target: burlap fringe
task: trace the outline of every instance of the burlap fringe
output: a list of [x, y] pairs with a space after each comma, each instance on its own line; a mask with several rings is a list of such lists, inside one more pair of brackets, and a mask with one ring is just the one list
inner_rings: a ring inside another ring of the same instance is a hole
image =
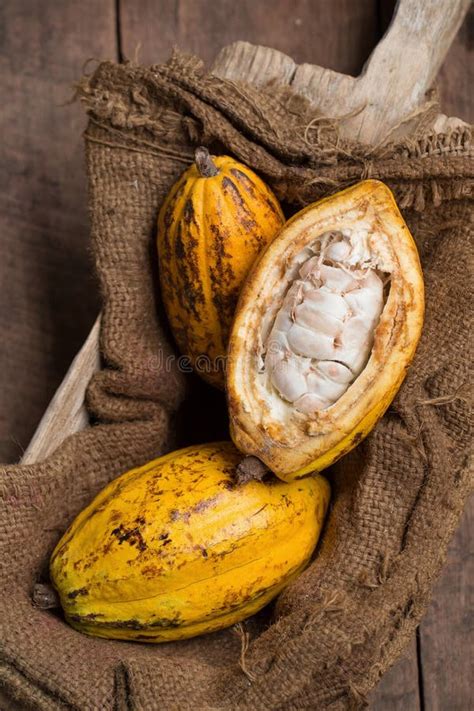
[[243, 672], [250, 682], [254, 682], [257, 678], [257, 675], [248, 668], [246, 661], [246, 655], [248, 651], [250, 642], [250, 635], [245, 626], [245, 622], [239, 622], [233, 626], [233, 629], [239, 638], [241, 643], [241, 650], [239, 660], [239, 665]]
[[[290, 87], [278, 87], [273, 84], [267, 88], [280, 112], [289, 112], [292, 117], [301, 168], [295, 166], [289, 180], [295, 180], [296, 188], [287, 191], [287, 201], [303, 204], [359, 180], [378, 176], [386, 164], [424, 160], [445, 155], [472, 156], [472, 129], [465, 124], [443, 133], [437, 133], [431, 128], [438, 109], [437, 99], [432, 96], [401, 123], [417, 121], [414, 137], [391, 141], [391, 136], [400, 126], [394, 127], [384, 141], [371, 149], [364, 145], [341, 138], [339, 126], [357, 112], [335, 118], [318, 115], [305, 98], [295, 94]], [[86, 134], [86, 140], [122, 150], [175, 158], [187, 166], [193, 159], [192, 150], [175, 151], [169, 149], [169, 137], [181, 132], [197, 143], [205, 142], [205, 130], [194, 116], [175, 110], [176, 97], [170, 94], [164, 107], [161, 94], [159, 103], [154, 97], [168, 90], [169, 83], [185, 76], [183, 92], [198, 99], [205, 104], [205, 87], [212, 82], [214, 90], [216, 78], [203, 73], [202, 63], [198, 59], [175, 52], [167, 65], [145, 69], [128, 62], [120, 67], [104, 62], [92, 76], [84, 76], [76, 87], [76, 95], [86, 106], [92, 124], [103, 130], [103, 136]], [[419, 213], [429, 205], [439, 206], [444, 200], [461, 199], [472, 195], [472, 183], [467, 180], [443, 180], [443, 176], [429, 181], [398, 178], [394, 175], [394, 187], [401, 210], [413, 207]], [[268, 118], [268, 112], [259, 111], [258, 95], [244, 83], [220, 79], [222, 94], [233, 91], [256, 115]], [[101, 72], [122, 73], [135, 80], [135, 87], [106, 89], [97, 76]], [[344, 165], [349, 168], [350, 177], [343, 179]], [[277, 129], [272, 124], [268, 129], [279, 138]]]

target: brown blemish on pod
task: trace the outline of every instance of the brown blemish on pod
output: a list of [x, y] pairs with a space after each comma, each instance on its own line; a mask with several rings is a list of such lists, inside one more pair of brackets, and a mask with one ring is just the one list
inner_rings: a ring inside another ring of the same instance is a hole
[[89, 591], [86, 587], [82, 587], [82, 588], [74, 590], [68, 593], [67, 596], [69, 599], [73, 600], [79, 596], [84, 597], [88, 595], [89, 595]]

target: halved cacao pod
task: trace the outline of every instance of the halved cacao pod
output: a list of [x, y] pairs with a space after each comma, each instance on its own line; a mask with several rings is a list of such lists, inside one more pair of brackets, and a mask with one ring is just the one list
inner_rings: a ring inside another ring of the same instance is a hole
[[158, 247], [161, 287], [164, 306], [176, 341], [182, 354], [188, 356], [195, 370], [207, 381], [224, 388], [225, 355], [230, 328], [241, 286], [260, 251], [274, 238], [284, 219], [278, 200], [261, 179], [246, 166], [227, 156], [211, 157], [205, 148], [197, 148], [196, 161], [181, 177], [171, 190], [160, 211], [158, 227]]
[[389, 190], [382, 182], [368, 180], [310, 206], [294, 216], [260, 258], [242, 290], [229, 343], [228, 398], [232, 439], [241, 451], [258, 457], [280, 477], [289, 480], [324, 469], [360, 442], [370, 431], [389, 405], [403, 380], [421, 333], [424, 309], [424, 288], [417, 248]]
[[78, 630], [96, 636], [146, 642], [159, 642], [185, 638], [223, 628], [257, 612], [274, 597], [306, 566], [317, 542], [329, 502], [330, 488], [324, 477], [309, 478], [302, 482], [285, 483], [273, 477], [268, 481], [240, 481], [238, 469], [242, 456], [229, 441], [185, 448], [159, 458], [124, 474], [110, 483], [75, 520], [57, 545], [50, 562], [51, 579], [58, 593], [68, 622]]

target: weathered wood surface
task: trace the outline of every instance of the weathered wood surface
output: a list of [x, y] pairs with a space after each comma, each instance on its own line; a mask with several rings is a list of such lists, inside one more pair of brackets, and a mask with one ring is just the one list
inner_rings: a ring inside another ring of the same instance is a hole
[[35, 427], [74, 356], [94, 322], [99, 306], [88, 250], [88, 225], [86, 188], [81, 132], [86, 120], [78, 107], [68, 104], [85, 59], [92, 56], [115, 57], [114, 0], [52, 3], [34, 3], [3, 0], [0, 11], [0, 78], [2, 101], [0, 116], [0, 233], [2, 258], [0, 264], [0, 332], [3, 338], [0, 353], [0, 461], [18, 459], [22, 448], [32, 436]]
[[423, 691], [419, 685], [419, 674], [417, 648], [417, 642], [414, 636], [401, 658], [385, 674], [369, 698], [369, 711], [420, 711], [423, 707], [421, 702]]
[[[144, 64], [166, 61], [174, 45], [185, 51], [198, 54], [210, 67], [221, 48], [239, 40], [274, 48], [290, 56], [297, 62], [310, 62], [352, 75], [357, 75], [381, 35], [377, 0], [291, 0], [219, 0], [215, 3], [208, 0], [161, 0], [158, 13], [156, 0], [136, 0], [130, 3], [125, 0], [121, 5], [121, 25], [122, 51], [125, 57], [133, 58], [138, 48], [139, 61]], [[391, 0], [383, 0], [385, 6], [391, 6]]]
[[468, 711], [474, 709], [473, 662], [474, 640], [473, 626], [474, 616], [474, 553], [473, 549], [474, 533], [474, 500], [471, 499], [455, 537], [451, 544], [446, 565], [435, 589], [433, 599], [427, 614], [423, 619], [420, 626], [420, 658], [423, 675], [423, 688], [424, 708], [428, 711]]
[[469, 123], [474, 123], [474, 63], [473, 59], [474, 43], [474, 4], [472, 4], [461, 28], [447, 55], [446, 59], [440, 70], [436, 84], [439, 90], [443, 110], [446, 114], [459, 116]]
[[[288, 54], [298, 62], [313, 62], [336, 71], [357, 75], [381, 31], [388, 23], [393, 3], [386, 0], [362, 0], [356, 4], [348, 0], [338, 0], [330, 5], [323, 0], [286, 2], [282, 0], [242, 0], [239, 4], [226, 0], [211, 4], [206, 0], [162, 0], [158, 11], [154, 0], [136, 0], [119, 4], [117, 55], [134, 57], [138, 48], [140, 62], [148, 63], [165, 60], [173, 44], [177, 44], [183, 49], [196, 52], [209, 62], [220, 46], [239, 39], [266, 44]], [[422, 627], [419, 644], [423, 663], [423, 686], [419, 689], [415, 639], [404, 658], [387, 673], [372, 698], [371, 707], [380, 711], [418, 711], [421, 702], [425, 708], [467, 708], [468, 689], [465, 683], [459, 691], [459, 677], [469, 678], [467, 662], [460, 651], [454, 663], [450, 651], [454, 643], [458, 650], [466, 650], [462, 624], [452, 625], [454, 607], [460, 609], [459, 619], [465, 614], [462, 602], [466, 592], [465, 576], [460, 572], [458, 555], [450, 574], [442, 578], [436, 592], [435, 603], [444, 615], [431, 613]], [[60, 428], [63, 436], [67, 432], [68, 412], [82, 427], [85, 421], [80, 408], [80, 391], [67, 379], [53, 402], [52, 406], [25, 457], [28, 462], [45, 456], [56, 447], [55, 432]], [[467, 119], [472, 118], [468, 71], [468, 31], [464, 26], [440, 74], [440, 87], [443, 98], [447, 98], [449, 111]], [[76, 382], [82, 371], [82, 391], [97, 360], [96, 351], [85, 345], [70, 373]], [[70, 25], [90, 35], [88, 8], [91, 3], [86, 3], [86, 13], [79, 25], [72, 20], [71, 2], [63, 3]], [[460, 534], [459, 550], [464, 557], [466, 549], [465, 522]], [[91, 56], [114, 56], [110, 51], [90, 51]], [[437, 682], [439, 667], [446, 671], [442, 686]], [[78, 191], [80, 212], [83, 216], [83, 192]], [[104, 2], [102, 10], [109, 18], [110, 4]], [[471, 527], [474, 516], [472, 512], [465, 519]], [[82, 283], [77, 291], [84, 293]], [[295, 64], [290, 59], [291, 73]], [[59, 411], [61, 422], [55, 420]], [[80, 363], [86, 363], [84, 372]], [[453, 593], [457, 602], [453, 606]]]
[[470, 0], [422, 0], [399, 0], [395, 12], [395, 17], [387, 33], [377, 46], [360, 76], [355, 79], [337, 76], [324, 70], [315, 71], [311, 65], [304, 65], [296, 72], [293, 82], [295, 89], [311, 98], [313, 92], [321, 94], [321, 87], [327, 87], [326, 102], [320, 105], [322, 113], [329, 116], [343, 116], [355, 114], [341, 124], [341, 134], [375, 144], [385, 139], [388, 133], [414, 113], [423, 102], [427, 91], [431, 88], [440, 67], [470, 5]]

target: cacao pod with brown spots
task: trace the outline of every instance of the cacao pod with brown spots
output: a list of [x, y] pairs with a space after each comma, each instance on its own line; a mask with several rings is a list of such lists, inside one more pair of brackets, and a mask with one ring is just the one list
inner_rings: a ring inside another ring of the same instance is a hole
[[197, 148], [195, 162], [174, 185], [161, 208], [158, 225], [158, 249], [161, 287], [164, 306], [176, 341], [182, 354], [188, 356], [196, 372], [213, 385], [224, 387], [225, 356], [229, 332], [241, 286], [257, 256], [276, 235], [284, 222], [284, 217], [276, 197], [260, 178], [247, 167], [228, 156], [211, 157], [205, 148]]
[[67, 621], [78, 630], [95, 636], [153, 643], [183, 639], [225, 628], [254, 614], [268, 603], [306, 567], [320, 535], [330, 496], [330, 486], [323, 477], [309, 477], [303, 482], [284, 483], [272, 477], [265, 481], [239, 481], [239, 464], [243, 457], [229, 441], [202, 445], [196, 445], [170, 453], [124, 474], [111, 482], [75, 520], [56, 546], [50, 563], [51, 579], [58, 593]]

